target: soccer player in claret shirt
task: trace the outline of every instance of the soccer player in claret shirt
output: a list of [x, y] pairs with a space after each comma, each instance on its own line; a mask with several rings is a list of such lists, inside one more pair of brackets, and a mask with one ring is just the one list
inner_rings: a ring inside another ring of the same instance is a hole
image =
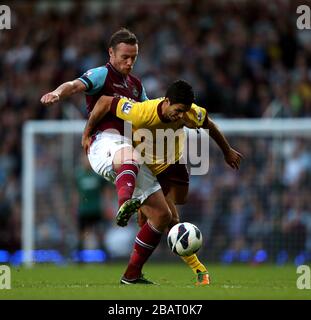
[[[86, 97], [87, 111], [89, 115], [92, 110], [99, 97], [103, 95], [122, 96], [130, 98], [136, 101], [143, 101], [147, 99], [145, 90], [140, 80], [131, 74], [132, 69], [136, 60], [138, 53], [138, 41], [135, 35], [128, 30], [123, 28], [112, 35], [109, 45], [109, 51], [110, 61], [104, 66], [90, 69], [77, 79], [64, 83], [53, 91], [46, 94], [41, 98], [41, 102], [46, 105], [50, 105], [79, 92], [84, 92]], [[118, 217], [121, 213], [126, 216], [128, 212], [136, 211], [140, 204], [136, 199], [132, 199], [135, 185], [135, 180], [139, 171], [139, 166], [137, 162], [133, 157], [132, 153], [125, 150], [119, 150], [119, 159], [118, 164], [115, 164], [116, 178], [116, 185], [119, 203], [119, 208]], [[102, 122], [98, 123], [97, 131], [104, 131], [110, 129], [117, 130], [122, 136], [124, 129], [124, 122], [110, 113]], [[121, 225], [127, 222], [119, 221]]]
[[[150, 141], [153, 146], [147, 150], [152, 150], [149, 155], [145, 148], [144, 158], [149, 167], [160, 183], [165, 195], [167, 196], [167, 191], [166, 186], [171, 184], [171, 181], [178, 183], [178, 166], [182, 166], [177, 162], [181, 159], [182, 153], [180, 140], [175, 138], [175, 172], [167, 161], [167, 157], [159, 158], [159, 154], [154, 154], [153, 150], [156, 150], [156, 145], [160, 142], [156, 140], [156, 130], [161, 129], [169, 129], [178, 130], [185, 126], [191, 128], [204, 128], [209, 129], [209, 133], [223, 152], [226, 163], [230, 165], [233, 169], [238, 169], [242, 155], [231, 147], [226, 139], [214, 123], [208, 116], [206, 109], [200, 107], [194, 104], [194, 95], [192, 87], [184, 81], [180, 80], [173, 83], [168, 89], [165, 98], [150, 100], [141, 103], [137, 103], [124, 98], [116, 98], [104, 96], [99, 99], [91, 114], [83, 135], [82, 144], [86, 152], [88, 152], [92, 141], [92, 133], [95, 126], [96, 122], [105, 117], [108, 112], [112, 113], [121, 119], [131, 122], [134, 130], [145, 128], [151, 131], [153, 141]], [[208, 284], [210, 280], [207, 270], [200, 262], [195, 254], [188, 257], [182, 257], [186, 263], [192, 267], [193, 271], [197, 274], [198, 280], [197, 285]], [[177, 210], [166, 197], [174, 218], [170, 224], [169, 228], [180, 221]], [[178, 137], [183, 140], [183, 134], [181, 129]], [[167, 151], [167, 142], [163, 149]], [[137, 145], [142, 142], [132, 141]]]

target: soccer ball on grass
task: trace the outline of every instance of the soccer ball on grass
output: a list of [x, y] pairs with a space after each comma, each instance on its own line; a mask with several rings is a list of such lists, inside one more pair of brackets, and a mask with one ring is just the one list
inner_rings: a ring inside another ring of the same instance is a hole
[[182, 222], [184, 223], [179, 223], [172, 227], [168, 235], [167, 239], [168, 245], [172, 252], [180, 256], [189, 256], [197, 252], [201, 248], [202, 244], [202, 235], [200, 231], [196, 226], [192, 224], [187, 222]]

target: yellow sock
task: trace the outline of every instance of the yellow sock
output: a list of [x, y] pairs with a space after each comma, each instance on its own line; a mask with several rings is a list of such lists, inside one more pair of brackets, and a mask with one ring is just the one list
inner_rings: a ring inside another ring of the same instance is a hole
[[181, 257], [186, 264], [190, 267], [195, 274], [196, 274], [199, 272], [207, 272], [207, 270], [205, 266], [199, 261], [197, 256], [198, 255], [194, 254], [190, 256], [187, 256]]

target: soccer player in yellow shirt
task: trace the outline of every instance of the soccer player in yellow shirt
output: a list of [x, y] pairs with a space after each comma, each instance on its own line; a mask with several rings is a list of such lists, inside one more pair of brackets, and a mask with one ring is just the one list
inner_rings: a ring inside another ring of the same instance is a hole
[[[169, 197], [170, 186], [171, 182], [184, 184], [187, 188], [188, 178], [178, 173], [185, 172], [185, 164], [178, 164], [182, 157], [183, 149], [184, 133], [182, 129], [185, 126], [189, 128], [202, 128], [209, 129], [209, 134], [215, 141], [223, 152], [225, 160], [232, 168], [238, 169], [242, 155], [231, 147], [226, 139], [214, 123], [208, 116], [206, 109], [200, 107], [194, 104], [194, 95], [192, 87], [186, 81], [178, 80], [173, 83], [168, 89], [164, 98], [149, 100], [142, 102], [135, 102], [126, 98], [122, 98], [103, 96], [97, 102], [90, 116], [83, 135], [82, 142], [85, 151], [88, 151], [92, 141], [93, 130], [98, 122], [109, 112], [124, 120], [132, 123], [134, 132], [133, 143], [137, 150], [142, 142], [145, 147], [142, 154], [145, 162], [152, 172], [157, 177], [172, 213], [173, 217], [170, 227], [179, 222], [179, 216], [174, 201], [174, 197]], [[182, 258], [191, 268], [196, 275], [198, 280], [197, 285], [204, 285], [209, 284], [210, 280], [207, 270], [194, 253], [194, 255]], [[169, 154], [168, 146], [167, 142], [162, 143], [164, 148], [164, 152], [156, 153], [158, 142], [157, 140], [159, 129], [167, 130], [172, 129], [175, 133], [175, 146], [173, 154]], [[135, 132], [137, 137], [143, 137], [143, 142], [140, 139], [135, 139]]]

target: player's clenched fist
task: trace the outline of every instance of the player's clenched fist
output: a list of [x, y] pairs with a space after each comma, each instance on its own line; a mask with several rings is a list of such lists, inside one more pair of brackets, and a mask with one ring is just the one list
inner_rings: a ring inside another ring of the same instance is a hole
[[54, 92], [49, 92], [51, 93], [48, 93], [42, 96], [41, 100], [40, 100], [42, 104], [46, 105], [50, 105], [59, 101], [60, 99], [59, 94], [58, 94]]

